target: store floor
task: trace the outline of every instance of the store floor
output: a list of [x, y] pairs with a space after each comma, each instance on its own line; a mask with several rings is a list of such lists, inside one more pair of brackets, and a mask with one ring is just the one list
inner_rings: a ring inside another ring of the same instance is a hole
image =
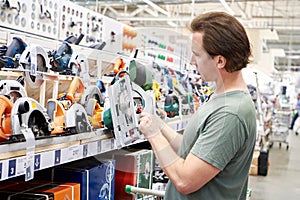
[[269, 160], [270, 164], [267, 176], [250, 176], [249, 181], [249, 187], [252, 191], [251, 200], [296, 200], [300, 199], [300, 135], [296, 137], [295, 133], [290, 132], [288, 138], [290, 142], [289, 145], [289, 150], [286, 150], [286, 144], [283, 143], [279, 149], [279, 143], [275, 142], [270, 150], [269, 155]]

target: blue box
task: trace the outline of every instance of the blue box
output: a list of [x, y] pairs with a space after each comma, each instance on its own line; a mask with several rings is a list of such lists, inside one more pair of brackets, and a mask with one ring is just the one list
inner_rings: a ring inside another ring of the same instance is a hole
[[115, 161], [111, 160], [103, 162], [101, 162], [96, 159], [84, 159], [84, 160], [70, 164], [66, 166], [61, 166], [54, 168], [53, 173], [53, 181], [73, 182], [80, 183], [81, 187], [80, 192], [81, 200], [114, 200], [114, 193], [115, 177], [114, 179], [115, 171]]

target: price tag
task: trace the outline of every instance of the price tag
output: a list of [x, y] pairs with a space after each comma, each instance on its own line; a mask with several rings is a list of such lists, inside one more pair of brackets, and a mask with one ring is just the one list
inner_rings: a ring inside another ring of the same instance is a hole
[[24, 136], [26, 141], [26, 156], [24, 165], [25, 169], [25, 182], [34, 178], [34, 161], [35, 143], [35, 138], [33, 133], [31, 129], [29, 128], [25, 128], [27, 129], [22, 129], [21, 132]]
[[26, 156], [21, 156], [23, 157], [18, 157], [16, 160], [16, 175], [20, 175], [25, 174], [26, 166]]
[[37, 75], [37, 53], [36, 48], [34, 45], [32, 49], [31, 47], [30, 60], [31, 58], [31, 64], [30, 75], [35, 76]]
[[34, 170], [32, 166], [30, 165], [31, 166], [26, 166], [25, 175], [25, 181], [32, 180], [34, 176]]
[[34, 162], [34, 170], [39, 170], [41, 165], [41, 155], [39, 154], [37, 155], [35, 155]]
[[114, 149], [114, 141], [113, 143], [112, 139], [104, 139], [106, 140], [101, 140], [102, 143], [101, 146], [102, 147], [101, 152], [104, 152], [109, 151]]
[[73, 147], [69, 147], [68, 152], [68, 159], [67, 157], [68, 161], [69, 161], [77, 159], [81, 158], [80, 157], [80, 146], [71, 146]]
[[54, 160], [54, 165], [59, 165], [61, 161], [61, 150], [57, 150], [55, 151]]
[[12, 177], [15, 176], [16, 172], [16, 159], [12, 159], [14, 160], [9, 160], [8, 169], [8, 177]]

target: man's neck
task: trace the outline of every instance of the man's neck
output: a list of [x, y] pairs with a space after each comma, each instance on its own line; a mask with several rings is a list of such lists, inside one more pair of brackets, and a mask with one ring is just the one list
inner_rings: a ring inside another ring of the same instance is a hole
[[243, 78], [242, 73], [241, 71], [237, 71], [232, 73], [224, 72], [220, 72], [220, 76], [221, 78], [216, 83], [215, 95], [216, 94], [220, 94], [225, 93], [230, 91], [239, 90], [247, 90], [247, 86]]

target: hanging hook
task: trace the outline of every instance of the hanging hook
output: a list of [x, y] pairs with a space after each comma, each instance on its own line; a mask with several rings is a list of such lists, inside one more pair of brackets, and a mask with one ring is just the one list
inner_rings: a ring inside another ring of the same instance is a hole
[[13, 10], [15, 10], [13, 9], [17, 10], [17, 14], [18, 12], [17, 17], [19, 14], [21, 9], [21, 5], [19, 1], [17, 3], [17, 7], [13, 6], [15, 7], [11, 7], [8, 9]]
[[16, 15], [19, 15], [21, 9], [21, 5], [19, 1], [17, 3], [17, 8], [15, 5], [13, 8], [8, 0], [3, 0], [1, 4], [1, 9], [2, 9], [6, 10], [4, 9], [15, 10], [13, 9], [17, 10], [18, 14]]

